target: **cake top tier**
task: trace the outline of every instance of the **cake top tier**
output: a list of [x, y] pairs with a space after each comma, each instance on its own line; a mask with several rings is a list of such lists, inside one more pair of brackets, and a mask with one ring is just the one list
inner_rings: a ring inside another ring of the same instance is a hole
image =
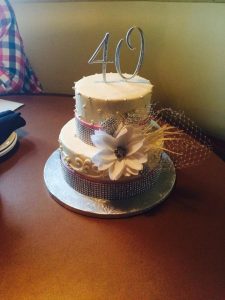
[[[103, 82], [102, 74], [97, 74], [82, 78], [82, 79], [75, 83], [75, 87], [76, 95], [80, 94], [84, 96], [89, 97], [94, 99], [115, 101], [122, 100], [137, 99], [142, 97], [151, 92], [153, 86], [151, 85], [150, 81], [139, 76], [135, 76], [135, 77], [129, 80], [125, 80], [121, 78], [119, 74], [115, 73], [107, 73], [107, 82]], [[126, 76], [130, 76], [127, 73]]]
[[130, 112], [134, 113], [140, 110], [147, 110], [150, 105], [152, 87], [153, 87], [149, 81], [139, 76], [136, 76], [130, 80], [123, 80], [118, 73], [107, 73], [106, 76], [107, 82], [103, 81], [102, 74], [97, 74], [82, 78], [82, 79], [75, 83], [75, 97], [76, 103], [75, 116], [87, 124], [98, 125], [103, 121], [112, 116], [119, 114], [126, 114]]

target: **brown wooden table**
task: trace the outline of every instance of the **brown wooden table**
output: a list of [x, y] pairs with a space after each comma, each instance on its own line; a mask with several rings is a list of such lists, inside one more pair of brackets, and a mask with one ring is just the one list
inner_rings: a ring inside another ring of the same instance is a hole
[[225, 163], [213, 153], [208, 160], [199, 166], [177, 172], [177, 181], [174, 190], [165, 202], [147, 214], [125, 219], [114, 219], [109, 220], [86, 217], [72, 212], [62, 207], [50, 197], [43, 181], [43, 170], [46, 160], [58, 146], [58, 136], [61, 128], [73, 115], [73, 100], [70, 96], [13, 96], [4, 98], [26, 103], [21, 112], [27, 122], [26, 128], [18, 130], [20, 145], [13, 155], [0, 163], [0, 299], [55, 299], [164, 299], [225, 300]]

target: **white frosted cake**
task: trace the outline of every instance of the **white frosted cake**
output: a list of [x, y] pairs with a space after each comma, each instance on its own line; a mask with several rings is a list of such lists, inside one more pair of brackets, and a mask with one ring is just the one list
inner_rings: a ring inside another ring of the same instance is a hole
[[115, 73], [109, 73], [107, 76], [107, 83], [103, 82], [102, 74], [97, 74], [86, 77], [78, 81], [75, 85], [76, 112], [76, 116], [88, 123], [100, 125], [100, 122], [106, 119], [107, 115], [111, 116], [120, 113], [126, 113], [129, 111], [136, 111], [142, 109], [146, 109], [150, 103], [152, 90], [152, 86], [149, 81], [136, 75], [132, 80], [126, 81], [121, 78], [119, 74]]
[[76, 105], [74, 118], [64, 125], [60, 133], [59, 139], [61, 154], [62, 167], [65, 180], [77, 191], [88, 196], [113, 200], [120, 200], [131, 197], [144, 192], [152, 187], [158, 176], [160, 171], [162, 140], [155, 137], [154, 132], [159, 132], [159, 126], [154, 122], [149, 119], [149, 111], [151, 98], [152, 88], [153, 87], [149, 81], [139, 76], [136, 76], [130, 80], [123, 80], [118, 73], [106, 73], [107, 82], [103, 81], [102, 74], [97, 74], [85, 77], [74, 84]]

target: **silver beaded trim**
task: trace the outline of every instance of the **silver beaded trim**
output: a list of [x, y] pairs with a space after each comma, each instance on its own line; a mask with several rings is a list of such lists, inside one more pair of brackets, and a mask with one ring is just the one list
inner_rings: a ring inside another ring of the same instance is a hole
[[97, 180], [89, 177], [85, 175], [79, 173], [72, 169], [61, 157], [61, 163], [64, 177], [66, 182], [73, 188], [80, 193], [88, 196], [102, 199], [115, 200], [120, 200], [129, 198], [140, 194], [152, 188], [159, 176], [161, 169], [161, 162], [155, 170], [151, 170], [147, 167], [144, 168], [139, 177], [134, 178], [129, 181], [125, 181]]
[[86, 126], [85, 124], [80, 121], [78, 117], [75, 117], [75, 120], [77, 128], [77, 135], [81, 140], [87, 144], [92, 145], [93, 145], [92, 141], [91, 140], [91, 135], [93, 135], [96, 129]]

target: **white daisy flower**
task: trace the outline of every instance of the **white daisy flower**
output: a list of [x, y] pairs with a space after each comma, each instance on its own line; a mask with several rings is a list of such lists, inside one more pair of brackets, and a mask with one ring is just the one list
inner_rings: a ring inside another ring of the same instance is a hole
[[120, 177], [125, 176], [138, 175], [143, 168], [143, 164], [147, 162], [147, 153], [143, 150], [145, 150], [144, 143], [145, 139], [144, 136], [140, 135], [134, 127], [130, 126], [119, 126], [117, 131], [112, 136], [105, 132], [101, 130], [97, 130], [94, 135], [91, 136], [91, 140], [96, 147], [100, 149], [98, 153], [92, 157], [92, 161], [98, 168], [98, 170], [108, 170], [109, 176], [111, 180], [118, 180]]

